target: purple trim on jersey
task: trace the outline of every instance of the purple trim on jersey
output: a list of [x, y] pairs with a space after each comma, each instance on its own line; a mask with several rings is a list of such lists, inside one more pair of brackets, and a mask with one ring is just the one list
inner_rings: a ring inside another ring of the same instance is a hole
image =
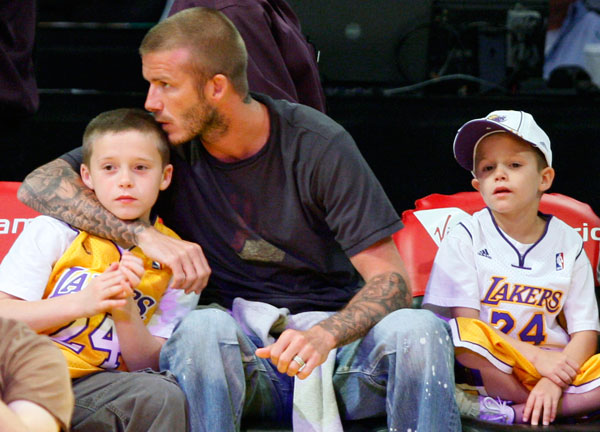
[[576, 259], [574, 260], [578, 260], [581, 254], [584, 250], [584, 245], [583, 241], [580, 249], [580, 250], [576, 256]]
[[490, 208], [486, 207], [493, 223], [500, 236], [506, 241], [515, 252], [518, 256], [519, 264], [517, 265], [511, 264], [512, 267], [518, 268], [526, 270], [531, 270], [532, 268], [525, 266], [525, 259], [528, 253], [543, 240], [548, 231], [549, 223], [553, 216], [539, 212], [538, 213], [541, 217], [546, 218], [546, 222], [543, 234], [540, 237], [534, 244], [530, 246], [522, 256], [514, 245], [506, 236], [499, 227], [496, 222], [492, 212]]
[[74, 231], [79, 234], [79, 233], [83, 232], [81, 230], [69, 224], [65, 223], [68, 227]]
[[473, 237], [468, 228], [461, 222], [459, 222], [458, 225], [462, 226], [470, 237], [473, 242]]

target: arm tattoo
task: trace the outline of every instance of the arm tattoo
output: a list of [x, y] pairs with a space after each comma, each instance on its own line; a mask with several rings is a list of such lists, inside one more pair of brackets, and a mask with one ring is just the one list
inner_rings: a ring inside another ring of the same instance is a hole
[[102, 237], [124, 244], [132, 245], [136, 243], [137, 234], [145, 229], [147, 225], [138, 221], [130, 222], [122, 221], [107, 210], [99, 203], [94, 192], [84, 185], [79, 176], [66, 161], [58, 159], [47, 164], [37, 169], [28, 175], [20, 187], [18, 194], [19, 200], [41, 213], [54, 217], [83, 230]]
[[379, 321], [392, 311], [405, 307], [410, 307], [412, 299], [406, 283], [401, 275], [395, 272], [388, 272], [374, 277], [367, 282], [363, 288], [359, 291], [345, 308], [336, 314], [318, 324], [320, 326], [334, 336], [338, 347], [345, 345], [363, 336]]

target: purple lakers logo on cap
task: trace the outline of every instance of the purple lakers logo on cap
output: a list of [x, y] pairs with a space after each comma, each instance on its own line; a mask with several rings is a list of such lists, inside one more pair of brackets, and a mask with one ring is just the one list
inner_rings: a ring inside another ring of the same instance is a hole
[[487, 119], [495, 122], [501, 123], [506, 121], [506, 116], [498, 115], [492, 115], [487, 118]]

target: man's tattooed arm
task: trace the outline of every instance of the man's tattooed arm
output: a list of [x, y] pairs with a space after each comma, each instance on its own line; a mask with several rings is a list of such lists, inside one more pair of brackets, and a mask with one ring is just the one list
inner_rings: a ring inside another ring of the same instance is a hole
[[317, 325], [332, 335], [336, 342], [337, 347], [345, 345], [365, 335], [374, 325], [388, 314], [400, 308], [411, 307], [412, 298], [411, 293], [403, 276], [397, 272], [387, 272], [375, 276], [368, 280], [364, 287], [358, 292], [344, 309]]
[[42, 214], [49, 215], [90, 233], [124, 244], [137, 244], [137, 235], [147, 227], [143, 222], [125, 222], [116, 217], [102, 206], [97, 199], [93, 191], [84, 185], [78, 173], [65, 161], [61, 159], [57, 159], [36, 169], [26, 177], [18, 192], [18, 199]]

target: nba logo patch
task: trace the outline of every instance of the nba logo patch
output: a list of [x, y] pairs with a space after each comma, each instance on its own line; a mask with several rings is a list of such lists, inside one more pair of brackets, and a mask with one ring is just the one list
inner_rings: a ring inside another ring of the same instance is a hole
[[556, 254], [556, 271], [559, 271], [564, 269], [564, 256], [562, 252]]

